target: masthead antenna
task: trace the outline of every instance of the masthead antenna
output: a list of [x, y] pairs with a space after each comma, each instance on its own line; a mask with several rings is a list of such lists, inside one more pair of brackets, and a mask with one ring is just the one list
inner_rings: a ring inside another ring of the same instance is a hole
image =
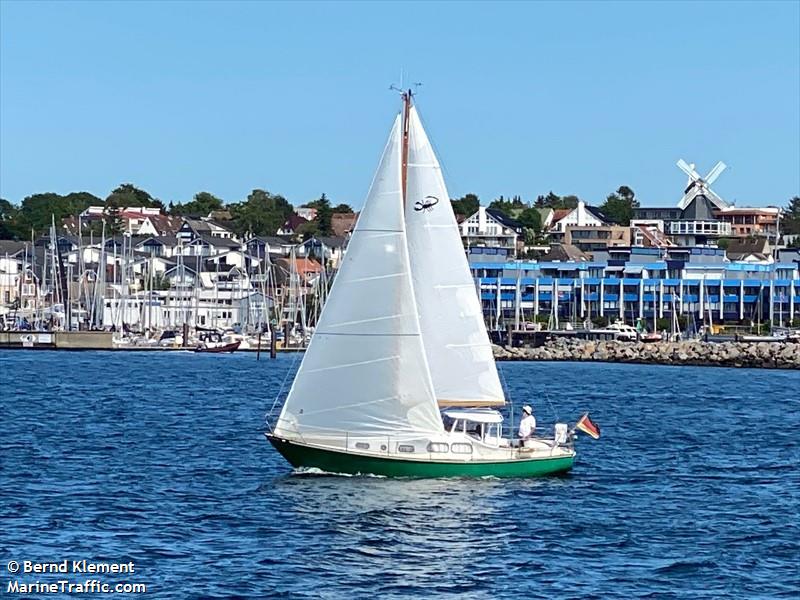
[[395, 91], [402, 95], [407, 95], [411, 97], [415, 96], [418, 88], [424, 84], [421, 82], [416, 82], [412, 84], [414, 88], [404, 88], [402, 84], [398, 86], [399, 85], [392, 84], [388, 87], [390, 91]]

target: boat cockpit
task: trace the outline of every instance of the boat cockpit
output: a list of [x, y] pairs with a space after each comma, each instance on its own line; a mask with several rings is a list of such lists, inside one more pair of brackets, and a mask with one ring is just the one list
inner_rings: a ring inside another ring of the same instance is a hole
[[497, 410], [485, 408], [451, 408], [442, 412], [445, 429], [450, 433], [462, 433], [488, 446], [495, 447], [506, 447], [510, 446], [510, 440], [503, 437], [503, 417]]

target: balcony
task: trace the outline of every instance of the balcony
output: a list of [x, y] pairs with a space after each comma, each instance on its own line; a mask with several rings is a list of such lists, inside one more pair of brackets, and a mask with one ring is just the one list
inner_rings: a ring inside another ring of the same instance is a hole
[[731, 224], [721, 221], [698, 220], [694, 221], [683, 220], [670, 222], [668, 228], [669, 235], [696, 235], [719, 236], [727, 236], [731, 235]]

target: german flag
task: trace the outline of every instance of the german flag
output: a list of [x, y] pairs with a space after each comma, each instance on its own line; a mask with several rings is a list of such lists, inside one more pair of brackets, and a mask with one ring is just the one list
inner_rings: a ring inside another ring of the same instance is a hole
[[575, 429], [580, 430], [594, 439], [599, 439], [600, 435], [600, 427], [591, 421], [588, 413], [585, 413], [578, 421], [576, 424]]

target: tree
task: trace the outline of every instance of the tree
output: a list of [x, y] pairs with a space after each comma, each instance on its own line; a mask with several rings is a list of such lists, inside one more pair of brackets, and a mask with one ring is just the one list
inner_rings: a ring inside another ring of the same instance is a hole
[[621, 186], [616, 192], [609, 195], [604, 203], [599, 207], [600, 211], [604, 213], [609, 220], [618, 224], [628, 226], [633, 216], [633, 209], [639, 207], [639, 203], [635, 198], [635, 194], [632, 189], [626, 186]]
[[539, 208], [550, 208], [554, 210], [561, 209], [569, 209], [576, 208], [580, 200], [576, 195], [569, 195], [561, 197], [551, 191], [546, 195], [539, 195], [534, 203], [534, 207]]
[[19, 239], [23, 233], [19, 226], [18, 216], [19, 210], [7, 200], [0, 198], [0, 239]]
[[301, 205], [301, 208], [311, 208], [318, 209], [323, 204], [327, 204], [328, 207], [330, 207], [330, 202], [325, 193], [323, 193], [319, 199], [311, 201]]
[[345, 203], [341, 203], [332, 208], [332, 213], [342, 213], [353, 214], [354, 212], [353, 208], [349, 205]]
[[165, 207], [163, 203], [159, 200], [154, 198], [147, 192], [134, 186], [133, 184], [125, 183], [115, 188], [106, 199], [106, 205], [113, 201], [118, 208], [133, 207], [156, 207], [163, 211]]
[[296, 233], [303, 242], [318, 234], [319, 230], [317, 221], [307, 221], [303, 223], [297, 228]]
[[800, 196], [795, 196], [790, 199], [789, 203], [784, 210], [784, 214], [782, 218], [781, 227], [781, 232], [789, 234], [800, 234]]
[[327, 198], [323, 192], [321, 197], [317, 202], [316, 207], [317, 211], [316, 220], [318, 233], [322, 236], [330, 236], [332, 233], [332, 217], [333, 211]]
[[41, 233], [47, 230], [54, 219], [58, 224], [64, 217], [77, 215], [92, 205], [102, 205], [101, 199], [87, 192], [74, 192], [64, 196], [54, 193], [48, 193], [34, 194], [23, 199], [17, 215], [17, 229], [21, 232], [25, 232], [25, 238], [32, 228], [37, 233]]
[[246, 201], [230, 205], [233, 231], [239, 235], [245, 235], [249, 233], [255, 235], [274, 235], [287, 219], [294, 211], [293, 207], [284, 197], [259, 189], [255, 189], [248, 196]]
[[458, 199], [451, 199], [451, 203], [454, 213], [458, 215], [462, 215], [468, 217], [477, 212], [480, 206], [480, 202], [477, 195], [470, 193]]
[[177, 215], [206, 216], [213, 211], [222, 209], [223, 205], [223, 201], [212, 194], [207, 192], [198, 192], [193, 198], [193, 200], [183, 204], [179, 202], [176, 206], [170, 201], [170, 214]]
[[517, 220], [526, 230], [530, 230], [535, 234], [541, 233], [542, 225], [541, 215], [537, 209], [532, 207], [528, 207], [521, 212], [517, 218]]
[[488, 208], [498, 210], [511, 218], [515, 218], [518, 213], [528, 207], [519, 196], [515, 196], [510, 200], [505, 200], [502, 195], [497, 199], [492, 201]]
[[564, 209], [572, 209], [577, 208], [580, 201], [579, 197], [572, 195], [562, 196], [561, 199], [559, 208]]

